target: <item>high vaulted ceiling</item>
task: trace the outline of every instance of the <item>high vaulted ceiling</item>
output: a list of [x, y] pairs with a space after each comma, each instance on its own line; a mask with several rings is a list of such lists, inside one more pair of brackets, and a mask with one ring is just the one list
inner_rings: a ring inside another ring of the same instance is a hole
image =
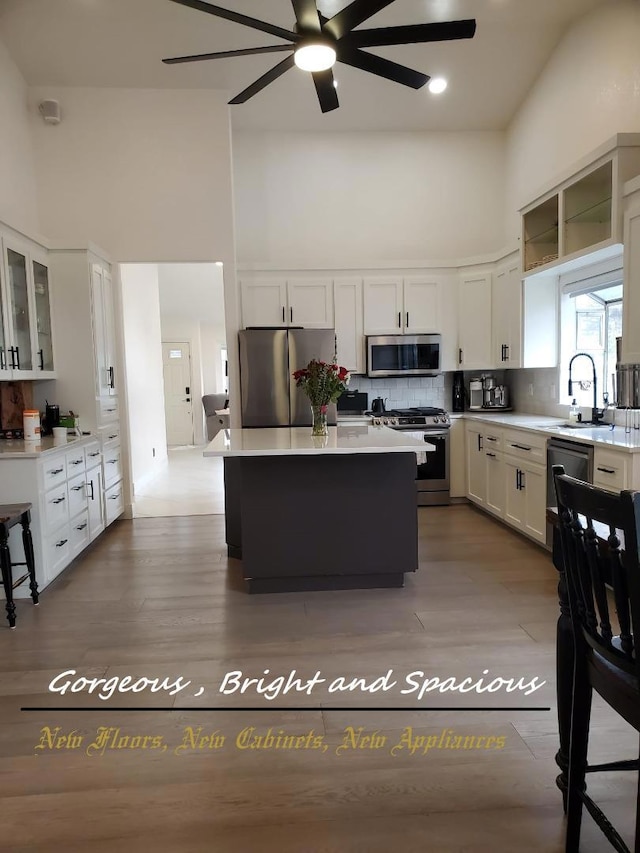
[[[611, 4], [617, 0], [398, 0], [366, 22], [362, 28], [477, 18], [477, 33], [473, 40], [379, 48], [369, 50], [432, 76], [446, 76], [450, 85], [445, 95], [432, 96], [426, 88], [416, 91], [344, 65], [335, 66], [341, 108], [324, 116], [320, 111], [310, 74], [293, 68], [245, 104], [230, 107], [234, 129], [346, 131], [353, 130], [495, 130], [505, 128], [568, 27], [597, 6]], [[0, 36], [30, 86], [206, 88], [227, 90], [230, 99], [282, 59], [284, 54], [239, 57], [177, 66], [162, 65], [164, 57], [276, 44], [281, 40], [166, 0], [0, 0]], [[217, 4], [291, 30], [294, 21], [291, 0], [217, 0]], [[321, 12], [328, 18], [347, 5], [350, 0], [317, 0]]]

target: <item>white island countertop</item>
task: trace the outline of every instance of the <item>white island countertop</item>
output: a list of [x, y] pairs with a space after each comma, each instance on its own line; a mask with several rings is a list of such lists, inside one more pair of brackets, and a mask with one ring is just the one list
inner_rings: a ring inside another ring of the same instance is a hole
[[330, 427], [327, 437], [315, 437], [311, 435], [311, 427], [235, 429], [221, 430], [205, 449], [203, 455], [219, 457], [350, 454], [409, 452], [423, 452], [435, 449], [426, 442], [384, 426], [357, 425]]

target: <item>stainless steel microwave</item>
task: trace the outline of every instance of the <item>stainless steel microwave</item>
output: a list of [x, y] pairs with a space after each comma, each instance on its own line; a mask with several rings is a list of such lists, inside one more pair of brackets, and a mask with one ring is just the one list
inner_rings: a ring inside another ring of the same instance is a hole
[[440, 362], [441, 334], [420, 334], [422, 335], [367, 336], [367, 377], [428, 376], [435, 375], [441, 372]]

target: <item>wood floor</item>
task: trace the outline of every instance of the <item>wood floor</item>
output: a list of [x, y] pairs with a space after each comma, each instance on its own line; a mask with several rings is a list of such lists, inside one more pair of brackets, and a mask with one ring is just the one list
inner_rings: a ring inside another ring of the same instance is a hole
[[[564, 822], [553, 757], [557, 749], [554, 644], [557, 578], [546, 553], [469, 506], [420, 509], [420, 572], [408, 577], [405, 589], [248, 596], [241, 589], [236, 564], [226, 559], [223, 516], [144, 518], [118, 522], [43, 594], [38, 608], [19, 600], [17, 630], [0, 627], [0, 848], [16, 853], [129, 853], [142, 848], [164, 853], [384, 853], [396, 849], [409, 853], [482, 853], [562, 850]], [[289, 674], [376, 678], [391, 669], [399, 679], [418, 669], [431, 676], [538, 676], [548, 683], [532, 696], [428, 694], [428, 707], [475, 705], [550, 706], [552, 711], [397, 711], [390, 708], [419, 704], [414, 697], [388, 693], [330, 695], [325, 688], [268, 701], [254, 694], [222, 696], [217, 691], [224, 674], [236, 669], [257, 678], [267, 669], [270, 676]], [[183, 694], [122, 693], [105, 702], [84, 693], [61, 695], [46, 692], [50, 679], [69, 668], [86, 677], [184, 678], [193, 682]], [[591, 759], [631, 757], [638, 738], [597, 700], [592, 731]], [[610, 774], [589, 780], [590, 790], [628, 836], [632, 826], [635, 774]], [[504, 738], [504, 747], [391, 752], [410, 726], [413, 737], [430, 736], [440, 744], [444, 735]], [[235, 744], [238, 733], [254, 726], [254, 734], [322, 736], [325, 749], [241, 749]], [[387, 739], [380, 748], [338, 750], [349, 727]], [[78, 748], [36, 749], [44, 727], [84, 739]], [[225, 735], [223, 747], [176, 751], [188, 731], [201, 728], [201, 735]], [[113, 728], [109, 742], [127, 745], [86, 754], [100, 727]], [[606, 847], [587, 815], [584, 821], [584, 853]], [[98, 710], [20, 712], [22, 707], [103, 706]], [[325, 511], [328, 530], [310, 548], [330, 542], [330, 525], [345, 523]], [[164, 739], [167, 750], [142, 748], [144, 736]], [[125, 707], [181, 708], [173, 712], [127, 711]], [[267, 707], [264, 712], [236, 710], [244, 705]], [[223, 711], [198, 711], [215, 705]]]

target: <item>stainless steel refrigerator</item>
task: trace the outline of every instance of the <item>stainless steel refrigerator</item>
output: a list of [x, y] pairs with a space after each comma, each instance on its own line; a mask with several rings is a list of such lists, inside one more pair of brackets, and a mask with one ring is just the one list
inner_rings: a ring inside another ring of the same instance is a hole
[[[307, 365], [313, 359], [332, 362], [335, 354], [335, 331], [331, 329], [247, 329], [239, 332], [242, 427], [311, 426], [311, 410], [308, 398], [302, 389], [296, 387], [293, 372]], [[328, 413], [328, 424], [336, 424], [336, 405], [331, 403]]]

